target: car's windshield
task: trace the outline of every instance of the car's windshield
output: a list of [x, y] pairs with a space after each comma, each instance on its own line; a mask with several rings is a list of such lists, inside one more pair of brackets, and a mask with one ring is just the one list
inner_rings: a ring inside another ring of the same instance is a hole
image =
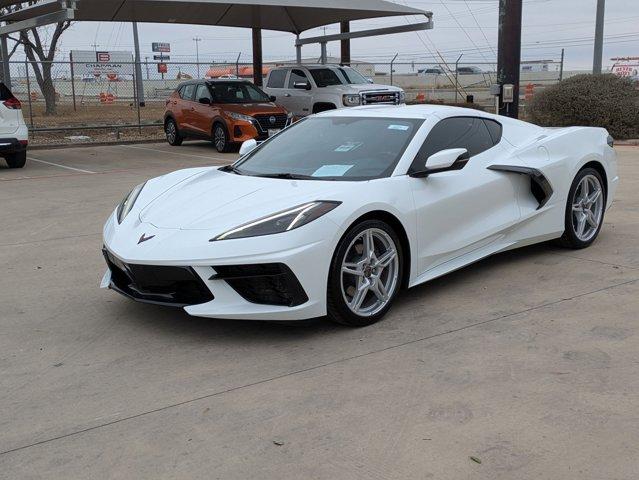
[[269, 176], [287, 178], [306, 178], [314, 180], [368, 180], [390, 176], [423, 121], [418, 119], [335, 117], [314, 117], [302, 121], [285, 130], [239, 161], [235, 166], [236, 173], [257, 176]]
[[260, 102], [269, 102], [270, 100], [266, 94], [252, 84], [244, 82], [217, 82], [213, 83], [209, 83], [213, 97], [213, 103], [228, 104], [251, 103]]
[[365, 84], [369, 82], [360, 73], [353, 69], [348, 67], [329, 67], [325, 68], [317, 68], [309, 69], [317, 86], [321, 88], [329, 86], [355, 84]]

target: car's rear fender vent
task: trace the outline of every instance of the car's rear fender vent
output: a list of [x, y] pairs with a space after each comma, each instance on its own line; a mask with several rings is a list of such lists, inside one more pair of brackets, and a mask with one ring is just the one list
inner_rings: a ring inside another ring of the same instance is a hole
[[538, 209], [543, 208], [548, 203], [554, 192], [550, 183], [543, 173], [537, 169], [528, 167], [505, 165], [492, 165], [487, 169], [501, 172], [518, 174], [530, 177], [531, 193], [539, 204]]

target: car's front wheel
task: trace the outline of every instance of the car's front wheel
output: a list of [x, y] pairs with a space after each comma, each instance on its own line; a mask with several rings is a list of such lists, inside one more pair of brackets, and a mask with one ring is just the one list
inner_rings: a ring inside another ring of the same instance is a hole
[[561, 246], [574, 249], [580, 249], [588, 247], [595, 241], [601, 230], [605, 213], [606, 193], [602, 177], [596, 169], [587, 168], [580, 171], [574, 180], [569, 192], [565, 215], [565, 231], [559, 242]]
[[357, 327], [370, 325], [381, 320], [390, 308], [401, 288], [403, 271], [403, 253], [401, 244], [395, 231], [385, 222], [374, 220], [368, 220], [360, 223], [351, 229], [340, 241], [332, 261], [328, 284], [327, 297], [328, 317], [334, 321], [345, 325]]
[[225, 127], [220, 123], [216, 123], [213, 129], [213, 142], [218, 152], [223, 153], [228, 153], [232, 147], [229, 136]]
[[180, 134], [178, 129], [177, 124], [171, 117], [166, 121], [165, 128], [165, 132], [168, 143], [172, 146], [180, 146], [183, 142], [183, 138]]

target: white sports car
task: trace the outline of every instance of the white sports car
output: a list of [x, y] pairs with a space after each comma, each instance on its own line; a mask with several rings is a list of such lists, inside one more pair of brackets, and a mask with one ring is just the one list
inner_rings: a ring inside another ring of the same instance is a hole
[[597, 238], [618, 183], [616, 160], [611, 138], [604, 129], [581, 127], [550, 129], [473, 110], [434, 106], [376, 106], [326, 112], [300, 121], [258, 146], [253, 141], [243, 145], [240, 159], [231, 166], [187, 169], [156, 178], [134, 188], [113, 213], [104, 227], [104, 254], [109, 268], [101, 284], [137, 301], [184, 308], [190, 315], [229, 319], [298, 320], [324, 316], [346, 325], [363, 326], [376, 322], [386, 314], [402, 288], [415, 286], [499, 252], [553, 239], [570, 248], [586, 248]]

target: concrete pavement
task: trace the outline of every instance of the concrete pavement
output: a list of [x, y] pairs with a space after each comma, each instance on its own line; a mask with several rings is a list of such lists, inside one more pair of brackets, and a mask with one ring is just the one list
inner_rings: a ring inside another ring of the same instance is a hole
[[123, 479], [140, 478], [299, 479], [526, 479], [531, 478], [634, 479], [639, 468], [639, 326], [639, 147], [619, 147], [622, 185], [598, 243], [578, 253], [546, 245], [505, 253], [405, 293], [384, 322], [366, 329], [350, 330], [319, 321], [299, 327], [271, 324], [196, 319], [174, 310], [136, 304], [96, 287], [105, 268], [100, 252], [102, 223], [123, 195], [144, 179], [183, 167], [230, 163], [234, 157], [216, 154], [207, 143], [195, 143], [176, 150], [162, 144], [33, 152], [33, 160], [22, 172], [0, 168], [0, 406], [0, 478]]

